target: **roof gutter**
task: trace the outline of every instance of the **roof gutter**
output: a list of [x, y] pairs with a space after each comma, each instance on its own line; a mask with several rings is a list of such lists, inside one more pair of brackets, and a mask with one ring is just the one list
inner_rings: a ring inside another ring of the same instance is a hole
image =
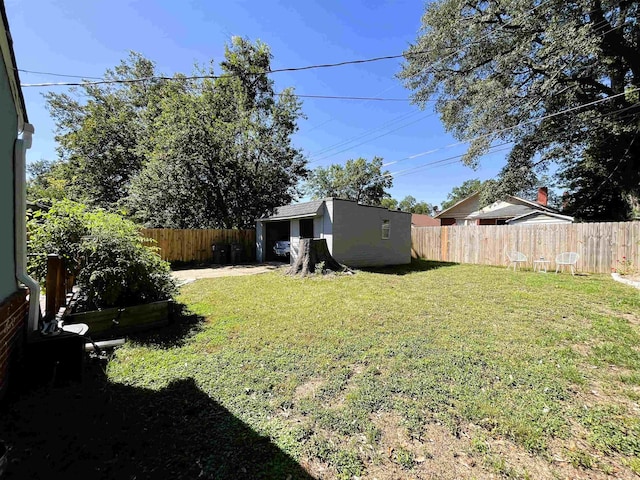
[[26, 152], [32, 145], [32, 136], [34, 132], [34, 126], [28, 123], [23, 124], [22, 138], [16, 139], [14, 146], [14, 193], [15, 201], [14, 205], [15, 237], [15, 270], [16, 278], [29, 288], [29, 305], [28, 328], [29, 332], [37, 330], [40, 317], [40, 307], [39, 303], [40, 291], [40, 285], [27, 274], [26, 229]]

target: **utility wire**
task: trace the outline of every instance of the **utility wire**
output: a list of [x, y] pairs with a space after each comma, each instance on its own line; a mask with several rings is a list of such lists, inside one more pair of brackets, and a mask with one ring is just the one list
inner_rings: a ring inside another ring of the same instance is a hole
[[594, 105], [608, 101], [618, 97], [632, 93], [640, 90], [640, 88], [635, 88], [621, 93], [576, 106], [540, 117], [530, 119], [519, 123], [515, 125], [474, 137], [464, 139], [460, 141], [441, 147], [412, 155], [383, 164], [383, 168], [403, 161], [417, 158], [431, 154], [439, 151], [497, 135], [532, 123], [544, 120], [560, 115], [581, 109], [585, 107]]
[[[199, 75], [175, 77], [161, 76], [153, 76], [129, 79], [106, 79], [102, 78], [95, 81], [87, 82], [48, 82], [28, 84], [22, 84], [21, 87], [39, 87], [62, 86], [78, 86], [108, 84], [126, 84], [157, 80], [165, 80], [169, 81], [182, 80], [191, 80], [216, 79], [237, 76], [240, 74], [223, 74], [221, 75]], [[339, 67], [343, 66], [369, 63], [402, 58], [409, 56], [416, 56], [427, 52], [425, 51], [412, 52], [412, 53], [374, 57], [372, 58], [352, 60], [332, 63], [317, 64], [299, 67], [284, 68], [247, 73], [246, 75], [269, 75], [274, 73], [291, 72]], [[16, 69], [21, 72], [43, 74], [73, 78], [90, 78], [76, 75], [68, 75], [56, 73], [38, 72], [28, 70]]]
[[[316, 162], [321, 161], [334, 156], [348, 151], [377, 139], [381, 138], [402, 129], [419, 122], [425, 120], [425, 119], [435, 115], [435, 112], [429, 114], [393, 129], [364, 141], [348, 147], [339, 151], [332, 153], [326, 154], [309, 162], [310, 164]], [[365, 136], [369, 135], [371, 133], [364, 135]]]
[[[74, 78], [92, 78], [96, 81], [86, 82], [47, 82], [27, 84], [21, 84], [21, 87], [44, 87], [67, 86], [77, 86], [111, 84], [126, 84], [157, 80], [166, 80], [170, 81], [181, 80], [193, 80], [226, 78], [232, 76], [237, 76], [240, 74], [206, 75], [199, 75], [179, 77], [155, 76], [127, 79], [106, 79], [102, 78], [81, 76], [21, 69], [15, 69], [20, 72]], [[401, 54], [381, 56], [369, 58], [344, 61], [332, 63], [315, 64], [299, 67], [292, 67], [261, 71], [248, 73], [248, 75], [267, 75], [275, 73], [303, 71], [317, 69], [333, 68], [342, 66], [363, 64], [417, 56], [430, 52], [427, 50], [418, 50], [420, 51], [406, 52]], [[546, 0], [527, 12], [530, 13], [553, 0]], [[500, 31], [513, 22], [517, 18], [514, 18], [498, 27]], [[463, 48], [461, 48], [444, 58], [445, 59], [463, 50]], [[495, 30], [485, 35], [486, 36], [495, 32]]]
[[[340, 142], [329, 147], [326, 147], [317, 152], [313, 153], [310, 157], [314, 157], [321, 154], [321, 158], [315, 159], [308, 163], [314, 163], [319, 161], [349, 150], [349, 149], [342, 150], [330, 155], [325, 155], [326, 152], [343, 145], [349, 144], [354, 138]], [[483, 37], [487, 37], [491, 34], [503, 29], [515, 20], [515, 18], [510, 20], [510, 21], [500, 25], [497, 29], [487, 33]], [[446, 57], [437, 61], [444, 61], [464, 49], [460, 47], [457, 51], [450, 54]], [[610, 32], [625, 25], [627, 22], [612, 28], [607, 31], [602, 33], [603, 36]], [[379, 129], [379, 127], [373, 130], [370, 130], [355, 138], [361, 138], [370, 134]], [[609, 24], [605, 21], [604, 24], [594, 29], [592, 33], [599, 33], [597, 32]], [[380, 138], [380, 135], [364, 142], [362, 142], [352, 147], [354, 148], [375, 139]], [[547, 2], [544, 2], [529, 11], [532, 12]], [[331, 118], [320, 125], [324, 125], [332, 121]], [[454, 102], [459, 100], [451, 99], [446, 102]], [[423, 102], [434, 102], [437, 100], [426, 100]], [[558, 75], [561, 71], [560, 69], [554, 77]], [[388, 133], [399, 130], [396, 129]], [[384, 91], [390, 90], [388, 88]]]

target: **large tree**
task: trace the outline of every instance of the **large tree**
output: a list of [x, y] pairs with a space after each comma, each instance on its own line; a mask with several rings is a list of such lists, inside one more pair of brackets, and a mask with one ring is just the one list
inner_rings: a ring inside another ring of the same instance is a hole
[[442, 0], [427, 4], [418, 40], [406, 51], [406, 62], [400, 76], [413, 92], [412, 99], [423, 108], [432, 98], [444, 124], [457, 138], [470, 140], [464, 162], [474, 166], [494, 141], [514, 142], [494, 192], [494, 197], [532, 188], [537, 182], [538, 175], [555, 163], [559, 178], [568, 189], [567, 211], [585, 219], [626, 219], [629, 212], [624, 199], [640, 194], [639, 90], [640, 86], [640, 8], [638, 2], [626, 1], [582, 0], [569, 2], [530, 0], [494, 0], [488, 1]]
[[433, 211], [433, 206], [426, 202], [422, 201], [418, 202], [415, 197], [409, 195], [399, 202], [398, 207], [401, 211], [412, 213], [421, 214], [431, 215]]
[[104, 73], [105, 79], [123, 83], [89, 84], [73, 88], [67, 93], [45, 93], [48, 108], [56, 124], [59, 158], [68, 165], [68, 196], [95, 206], [112, 209], [127, 195], [131, 178], [139, 172], [146, 158], [148, 144], [153, 135], [149, 129], [150, 119], [156, 112], [155, 107], [163, 85], [159, 80], [151, 78], [141, 82], [128, 82], [134, 79], [155, 77], [155, 64], [136, 53], [132, 53], [115, 68]]
[[268, 74], [272, 55], [267, 44], [234, 37], [228, 45], [218, 75], [211, 66], [197, 68], [193, 79], [179, 73], [168, 79], [157, 73], [152, 62], [134, 53], [105, 77], [118, 83], [88, 84], [67, 94], [47, 94], [48, 105], [58, 128], [59, 153], [65, 168], [69, 196], [95, 206], [127, 212], [134, 218], [150, 227], [197, 228], [228, 228], [253, 226], [256, 219], [299, 196], [297, 185], [306, 176], [305, 159], [292, 143], [292, 136], [297, 130], [297, 122], [302, 116], [301, 105], [291, 88], [276, 93]]
[[345, 165], [333, 164], [328, 167], [318, 167], [310, 172], [305, 188], [306, 192], [314, 199], [332, 197], [352, 200], [365, 205], [379, 206], [384, 198], [388, 197], [387, 189], [392, 187], [393, 181], [388, 171], [382, 172], [382, 166], [383, 158], [375, 157], [369, 162], [363, 158], [348, 160]]
[[[297, 183], [306, 176], [305, 160], [298, 149], [293, 146], [291, 137], [297, 130], [297, 121], [302, 115], [301, 106], [291, 89], [285, 89], [276, 96], [273, 83], [265, 73], [269, 71], [271, 56], [268, 46], [259, 42], [253, 44], [239, 37], [234, 37], [231, 45], [227, 47], [219, 78], [198, 81], [186, 80], [174, 82], [171, 91], [166, 91], [158, 106], [161, 112], [153, 124], [155, 141], [148, 163], [132, 181], [128, 199], [133, 215], [147, 226], [182, 228], [227, 228], [253, 226], [256, 219], [280, 205], [291, 202], [298, 194]], [[211, 68], [199, 73], [205, 76], [214, 74]]]

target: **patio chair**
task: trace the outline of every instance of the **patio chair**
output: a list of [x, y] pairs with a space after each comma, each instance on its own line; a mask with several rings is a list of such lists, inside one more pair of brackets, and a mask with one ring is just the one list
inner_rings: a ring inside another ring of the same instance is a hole
[[506, 251], [505, 254], [508, 260], [509, 264], [506, 266], [508, 270], [512, 265], [515, 273], [517, 266], [521, 263], [523, 264], [527, 262], [527, 256], [522, 253], [518, 251]]
[[556, 262], [556, 275], [560, 269], [565, 266], [569, 266], [571, 270], [572, 275], [575, 275], [575, 267], [579, 258], [579, 254], [575, 252], [564, 252], [557, 255], [555, 260]]

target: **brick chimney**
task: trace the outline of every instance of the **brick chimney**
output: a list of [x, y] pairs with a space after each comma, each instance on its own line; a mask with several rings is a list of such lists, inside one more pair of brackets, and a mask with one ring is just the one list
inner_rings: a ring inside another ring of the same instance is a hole
[[537, 203], [538, 203], [543, 206], [547, 206], [548, 198], [548, 191], [547, 187], [539, 187], [537, 195]]

